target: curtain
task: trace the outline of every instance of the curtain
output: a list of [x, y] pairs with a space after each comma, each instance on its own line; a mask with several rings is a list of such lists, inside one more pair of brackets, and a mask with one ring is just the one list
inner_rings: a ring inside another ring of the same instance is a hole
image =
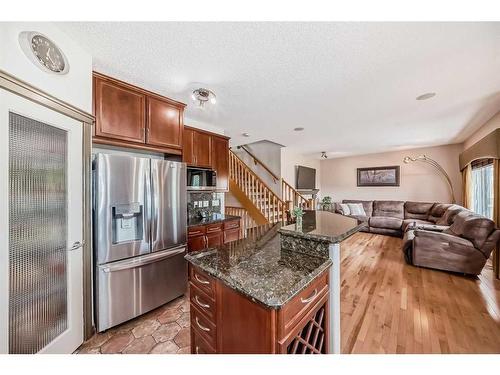
[[[497, 227], [500, 227], [500, 178], [499, 159], [493, 159], [493, 182], [494, 186], [493, 203], [493, 219], [495, 222]], [[500, 262], [499, 247], [497, 246], [493, 253], [493, 263], [494, 273], [496, 278], [500, 278]]]
[[494, 189], [493, 166], [492, 160], [489, 164], [484, 164], [480, 166], [476, 166], [472, 165], [472, 182], [473, 190], [472, 194], [473, 198], [473, 204], [471, 208], [474, 212], [483, 216], [493, 219], [493, 205]]
[[[473, 209], [473, 198], [472, 175], [472, 171], [471, 164], [468, 164], [462, 171], [462, 198], [463, 206], [468, 209]], [[497, 167], [498, 170], [498, 164]]]

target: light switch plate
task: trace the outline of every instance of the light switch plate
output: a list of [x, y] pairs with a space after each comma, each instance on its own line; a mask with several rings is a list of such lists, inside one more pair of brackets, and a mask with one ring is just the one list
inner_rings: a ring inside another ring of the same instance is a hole
[[203, 201], [203, 207], [209, 207], [209, 201]]

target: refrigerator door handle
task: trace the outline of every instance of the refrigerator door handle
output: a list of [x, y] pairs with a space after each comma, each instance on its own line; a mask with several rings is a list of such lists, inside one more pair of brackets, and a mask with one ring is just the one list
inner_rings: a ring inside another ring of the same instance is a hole
[[120, 261], [110, 265], [98, 266], [102, 271], [106, 273], [124, 270], [136, 268], [142, 266], [162, 260], [184, 253], [186, 249], [183, 245], [182, 247], [176, 248], [162, 252], [158, 253], [151, 254], [125, 261]]
[[144, 215], [145, 229], [144, 236], [146, 239], [146, 241], [149, 245], [149, 252], [151, 252], [152, 240], [151, 234], [152, 220], [152, 203], [153, 195], [151, 183], [152, 170], [151, 169], [151, 161], [149, 161], [149, 170], [147, 174], [144, 174], [144, 183], [145, 187], [144, 192], [145, 196], [144, 197], [145, 207], [143, 215]]
[[158, 161], [152, 158], [150, 162], [151, 164], [151, 171], [150, 200], [151, 204], [150, 208], [151, 218], [151, 251], [154, 252], [155, 243], [157, 242], [159, 213], [157, 212], [156, 195], [160, 193], [156, 191], [158, 187], [159, 182], [157, 177], [158, 173]]

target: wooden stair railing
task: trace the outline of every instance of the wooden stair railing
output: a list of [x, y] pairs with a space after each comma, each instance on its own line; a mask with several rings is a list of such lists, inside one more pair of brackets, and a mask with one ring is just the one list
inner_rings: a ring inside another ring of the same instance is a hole
[[248, 211], [257, 224], [260, 225], [264, 222], [271, 223], [281, 222], [286, 220], [286, 216], [285, 212], [288, 208], [287, 203], [274, 193], [264, 181], [254, 172], [231, 150], [229, 152], [229, 164], [230, 190]]
[[243, 207], [229, 206], [225, 205], [225, 214], [227, 215], [240, 216], [241, 218], [241, 224], [240, 226], [243, 234], [246, 229], [256, 227], [256, 224], [252, 217], [249, 214], [247, 209]]
[[311, 210], [315, 210], [315, 199], [309, 199], [300, 194], [300, 193], [282, 178], [279, 177], [270, 170], [265, 163], [264, 163], [251, 152], [243, 145], [237, 146], [237, 148], [246, 152], [253, 160], [256, 165], [260, 165], [272, 178], [275, 184], [276, 183], [281, 180], [281, 200], [285, 202], [288, 210], [294, 207], [300, 207], [304, 209]]
[[282, 186], [282, 200], [286, 202], [291, 202], [291, 207], [300, 207], [304, 209], [311, 210], [315, 210], [315, 200], [306, 198], [302, 195], [282, 178], [281, 180]]
[[253, 159], [254, 163], [259, 165], [273, 178], [273, 182], [276, 184], [280, 179], [277, 175], [270, 170], [269, 167], [258, 158], [252, 153], [243, 145], [239, 145], [241, 146], [237, 146], [237, 149], [241, 149], [247, 153]]

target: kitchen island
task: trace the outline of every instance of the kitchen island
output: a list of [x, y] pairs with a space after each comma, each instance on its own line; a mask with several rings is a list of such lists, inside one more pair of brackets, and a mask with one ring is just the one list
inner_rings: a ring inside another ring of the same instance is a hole
[[[186, 255], [189, 265], [191, 316], [191, 348], [194, 353], [333, 353], [330, 324], [331, 266], [337, 267], [329, 256], [328, 245], [340, 241], [363, 227], [357, 220], [326, 212], [311, 212], [306, 215], [302, 229], [298, 226], [269, 225], [252, 228], [245, 231], [245, 238], [227, 244]], [[325, 219], [330, 222], [329, 230], [322, 224]], [[312, 229], [315, 221], [320, 223], [319, 228]]]

